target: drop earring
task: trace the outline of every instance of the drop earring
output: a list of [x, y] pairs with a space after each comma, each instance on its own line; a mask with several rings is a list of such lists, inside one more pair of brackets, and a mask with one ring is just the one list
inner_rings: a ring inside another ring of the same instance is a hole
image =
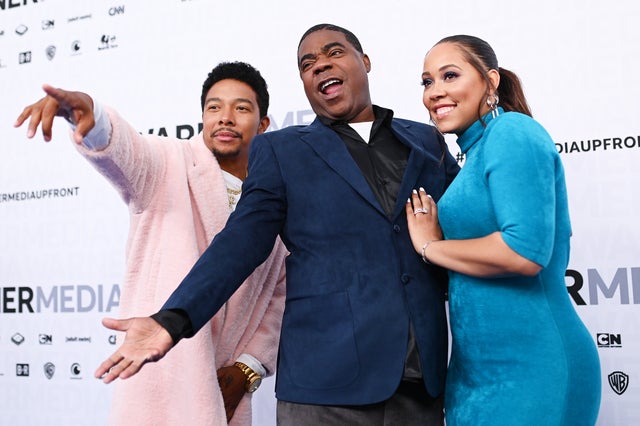
[[497, 108], [499, 102], [499, 98], [497, 94], [493, 94], [488, 96], [486, 102], [489, 107], [491, 111], [492, 118], [495, 118], [499, 116], [499, 112]]

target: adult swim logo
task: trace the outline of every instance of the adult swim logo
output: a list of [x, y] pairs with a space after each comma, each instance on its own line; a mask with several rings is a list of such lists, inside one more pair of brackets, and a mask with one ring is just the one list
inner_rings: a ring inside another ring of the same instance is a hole
[[629, 383], [629, 376], [623, 372], [619, 371], [615, 371], [608, 375], [608, 380], [609, 384], [612, 389], [616, 394], [621, 395], [627, 390]]

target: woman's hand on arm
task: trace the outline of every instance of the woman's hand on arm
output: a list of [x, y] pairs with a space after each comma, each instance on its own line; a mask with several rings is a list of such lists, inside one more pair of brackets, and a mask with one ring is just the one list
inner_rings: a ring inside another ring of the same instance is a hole
[[406, 212], [409, 230], [414, 249], [429, 262], [457, 272], [472, 276], [483, 277], [509, 275], [535, 275], [541, 270], [541, 266], [520, 255], [509, 247], [504, 241], [499, 231], [483, 237], [465, 240], [443, 240], [438, 220], [437, 206], [431, 197], [422, 189], [415, 191], [406, 204]]

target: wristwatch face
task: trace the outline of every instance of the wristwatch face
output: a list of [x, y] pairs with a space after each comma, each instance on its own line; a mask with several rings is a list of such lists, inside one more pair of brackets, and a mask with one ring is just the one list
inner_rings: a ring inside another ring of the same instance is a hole
[[249, 384], [247, 391], [251, 393], [255, 392], [259, 387], [261, 383], [261, 379], [262, 378], [258, 377], [256, 379]]

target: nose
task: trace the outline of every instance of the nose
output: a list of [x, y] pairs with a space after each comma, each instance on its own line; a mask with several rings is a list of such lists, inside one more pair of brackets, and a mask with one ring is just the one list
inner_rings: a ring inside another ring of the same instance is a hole
[[219, 117], [219, 124], [224, 125], [233, 125], [235, 122], [235, 116], [233, 108], [223, 108]]
[[323, 55], [319, 55], [317, 58], [316, 62], [314, 64], [313, 71], [314, 75], [320, 74], [321, 73], [329, 69], [331, 69], [332, 65], [331, 62], [327, 56]]
[[425, 92], [425, 98], [428, 94], [429, 99], [434, 100], [436, 100], [441, 98], [446, 95], [445, 94], [445, 90], [442, 84], [436, 80], [432, 82], [430, 86]]

